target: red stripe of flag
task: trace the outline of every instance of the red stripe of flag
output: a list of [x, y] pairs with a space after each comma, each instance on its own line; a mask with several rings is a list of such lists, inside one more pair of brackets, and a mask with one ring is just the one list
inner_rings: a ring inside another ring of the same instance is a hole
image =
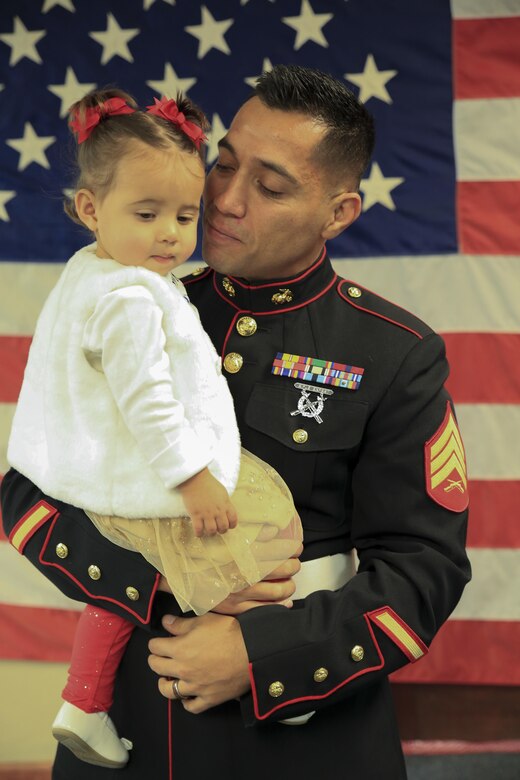
[[443, 333], [450, 367], [450, 376], [446, 385], [456, 403], [520, 404], [520, 333], [496, 333], [486, 332], [484, 333]]
[[41, 608], [0, 604], [0, 624], [2, 628], [1, 659], [33, 660], [59, 662], [64, 662], [70, 659], [73, 638], [79, 615], [79, 612], [63, 609]]
[[0, 364], [2, 367], [2, 379], [0, 383], [0, 403], [16, 403], [19, 395], [26, 363], [31, 342], [31, 337], [25, 336], [0, 336]]
[[520, 504], [520, 482], [516, 480], [470, 480], [469, 486], [470, 508], [467, 545], [471, 548], [503, 548], [516, 549], [520, 548], [520, 524], [518, 520], [518, 508]]
[[[428, 655], [414, 664], [410, 664], [394, 673], [390, 678], [395, 682], [411, 683], [415, 682], [440, 684], [462, 681], [466, 684], [483, 685], [520, 685], [520, 664], [512, 662], [516, 655], [516, 650], [520, 645], [520, 623], [512, 621], [490, 621], [450, 620], [442, 626], [432, 644]], [[461, 653], [457, 648], [466, 648]]]
[[492, 18], [455, 21], [453, 28], [454, 78], [455, 99], [515, 97], [520, 95], [520, 16], [507, 18]]
[[[520, 525], [517, 520], [517, 511], [520, 504], [520, 482], [515, 480], [470, 480], [469, 489], [471, 504], [471, 513], [468, 534], [468, 546], [480, 548], [520, 548]], [[0, 541], [7, 541], [1, 522], [1, 508], [0, 511]]]
[[520, 181], [486, 181], [480, 182], [458, 181], [457, 186], [457, 200], [459, 235], [459, 243], [461, 252], [468, 254], [520, 254], [520, 231], [518, 227], [518, 205], [520, 201]]

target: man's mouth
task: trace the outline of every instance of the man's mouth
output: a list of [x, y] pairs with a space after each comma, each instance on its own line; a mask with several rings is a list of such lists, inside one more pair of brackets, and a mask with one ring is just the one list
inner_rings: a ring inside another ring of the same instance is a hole
[[209, 233], [210, 237], [217, 239], [236, 241], [242, 242], [240, 238], [222, 226], [218, 226], [213, 222], [206, 219], [204, 225], [205, 230]]

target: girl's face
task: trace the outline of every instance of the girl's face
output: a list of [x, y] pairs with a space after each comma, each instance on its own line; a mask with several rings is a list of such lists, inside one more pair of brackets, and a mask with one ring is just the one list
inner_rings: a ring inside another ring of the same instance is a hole
[[204, 166], [199, 157], [174, 147], [170, 150], [158, 150], [136, 140], [129, 148], [129, 152], [119, 162], [110, 190], [101, 199], [89, 190], [83, 189], [76, 194], [76, 209], [83, 222], [96, 236], [98, 257], [112, 259], [126, 266], [140, 266], [164, 275], [187, 260], [195, 249], [197, 238], [197, 225], [204, 179]]

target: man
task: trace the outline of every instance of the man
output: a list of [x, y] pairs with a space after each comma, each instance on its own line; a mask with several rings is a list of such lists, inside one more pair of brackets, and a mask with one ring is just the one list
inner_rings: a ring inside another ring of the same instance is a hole
[[[442, 340], [415, 317], [353, 283], [336, 277], [323, 246], [358, 218], [361, 208], [358, 186], [374, 145], [371, 119], [365, 109], [341, 83], [315, 70], [278, 66], [259, 80], [254, 96], [241, 107], [220, 146], [219, 159], [209, 175], [205, 191], [203, 256], [210, 267], [184, 281], [221, 356], [234, 400], [244, 446], [276, 468], [292, 489], [305, 531], [302, 572], [306, 581], [292, 609], [275, 603], [243, 611], [248, 599], [281, 600], [291, 595], [290, 582], [262, 583], [227, 604], [227, 613], [183, 618], [170, 595], [154, 592], [159, 578], [139, 557], [101, 540], [81, 512], [43, 497], [34, 486], [12, 471], [4, 478], [4, 522], [14, 544], [67, 594], [131, 616], [141, 629], [162, 624], [172, 636], [150, 637], [146, 630], [136, 630], [121, 665], [112, 715], [120, 733], [134, 742], [130, 763], [123, 773], [130, 778], [206, 778], [210, 773], [232, 779], [360, 777], [364, 780], [397, 780], [406, 776], [388, 680], [390, 672], [425, 655], [431, 639], [457, 603], [470, 574], [464, 548], [468, 498], [463, 448], [445, 381], [448, 373]], [[53, 778], [97, 778], [96, 770], [59, 748]], [[346, 554], [355, 549], [359, 559], [358, 571], [349, 580]], [[299, 717], [301, 726], [279, 722]]]

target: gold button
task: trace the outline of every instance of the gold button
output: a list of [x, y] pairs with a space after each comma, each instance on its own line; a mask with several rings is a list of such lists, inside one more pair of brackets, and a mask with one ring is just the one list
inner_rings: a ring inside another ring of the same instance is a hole
[[271, 299], [273, 303], [278, 304], [290, 303], [293, 299], [293, 294], [291, 290], [287, 288], [280, 288], [278, 292], [274, 294]]
[[284, 692], [284, 685], [279, 681], [271, 683], [268, 690], [270, 696], [274, 698], [280, 697]]
[[233, 285], [230, 280], [226, 277], [224, 277], [222, 281], [222, 285], [224, 289], [228, 294], [230, 297], [234, 297], [236, 293]]
[[300, 444], [305, 443], [308, 439], [308, 434], [306, 430], [302, 429], [297, 429], [293, 432], [292, 437], [295, 442], [296, 443]]
[[354, 286], [350, 286], [347, 291], [349, 296], [353, 298], [357, 298], [361, 297], [362, 293], [360, 289], [359, 288]]
[[101, 577], [101, 571], [99, 567], [95, 565], [90, 565], [88, 568], [88, 574], [91, 579], [95, 580], [99, 580]]
[[59, 558], [64, 559], [68, 556], [68, 549], [66, 545], [62, 543], [58, 543], [56, 546], [55, 550], [56, 554]]
[[192, 271], [191, 275], [193, 276], [197, 276], [203, 273], [207, 270], [208, 266], [199, 266], [199, 267]]
[[126, 594], [128, 598], [132, 601], [136, 601], [138, 600], [140, 596], [139, 591], [134, 587], [130, 586], [126, 588]]
[[359, 645], [355, 645], [352, 649], [350, 654], [353, 661], [358, 662], [362, 661], [364, 657], [364, 649], [363, 647]]
[[239, 353], [231, 352], [226, 355], [224, 359], [224, 367], [228, 373], [233, 374], [239, 372], [243, 365], [243, 357]]
[[254, 318], [247, 316], [243, 316], [237, 321], [236, 328], [240, 335], [246, 337], [253, 335], [257, 330], [257, 324]]
[[315, 682], [322, 682], [327, 679], [328, 675], [329, 674], [327, 669], [322, 667], [317, 669], [314, 673], [313, 677]]

